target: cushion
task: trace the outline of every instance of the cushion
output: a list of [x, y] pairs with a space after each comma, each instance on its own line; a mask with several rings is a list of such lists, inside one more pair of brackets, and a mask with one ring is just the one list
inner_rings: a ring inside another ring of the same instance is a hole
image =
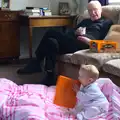
[[66, 54], [58, 56], [57, 59], [60, 61], [68, 63], [71, 63], [71, 56], [74, 54], [70, 53], [72, 54]]
[[54, 101], [54, 104], [64, 107], [70, 108], [74, 108], [74, 107], [76, 104], [76, 94], [73, 90], [73, 84], [76, 84], [80, 86], [80, 82], [78, 80], [74, 80], [68, 77], [63, 76], [59, 76], [57, 81], [56, 90]]
[[102, 15], [107, 18], [112, 20], [114, 24], [118, 23], [120, 10], [120, 5], [106, 5], [108, 6], [103, 6], [102, 8], [103, 12], [102, 10]]
[[105, 40], [118, 42], [118, 44], [117, 48], [120, 49], [120, 25], [112, 25], [106, 37], [105, 36]]
[[120, 59], [113, 59], [115, 60], [111, 60], [107, 62], [103, 65], [103, 70], [106, 72], [120, 77]]
[[86, 64], [92, 64], [95, 65], [99, 70], [101, 68], [103, 64], [110, 60], [115, 59], [116, 59], [120, 58], [120, 53], [91, 53], [89, 49], [85, 49], [87, 50], [81, 50], [74, 53], [71, 58], [72, 63], [77, 65]]

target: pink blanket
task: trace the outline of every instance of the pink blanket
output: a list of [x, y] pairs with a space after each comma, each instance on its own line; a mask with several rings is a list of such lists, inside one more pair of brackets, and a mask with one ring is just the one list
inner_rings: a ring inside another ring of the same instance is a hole
[[[65, 113], [61, 107], [54, 105], [53, 102], [55, 91], [55, 86], [47, 87], [43, 85], [27, 85], [19, 86], [12, 82], [6, 79], [2, 78], [0, 80], [0, 101], [1, 99], [0, 106], [0, 120], [76, 120], [75, 116], [66, 114]], [[96, 118], [96, 120], [120, 120], [120, 88], [113, 84], [110, 79], [105, 78], [101, 78], [97, 80], [97, 82], [103, 92], [106, 96], [110, 103], [109, 112], [105, 117], [101, 118]]]

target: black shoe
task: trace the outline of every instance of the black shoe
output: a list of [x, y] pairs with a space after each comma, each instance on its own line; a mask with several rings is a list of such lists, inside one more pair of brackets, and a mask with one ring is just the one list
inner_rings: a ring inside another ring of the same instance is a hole
[[56, 85], [57, 77], [57, 75], [53, 72], [46, 72], [41, 82], [39, 83], [47, 86], [51, 86]]
[[31, 74], [39, 72], [43, 71], [42, 70], [40, 66], [40, 63], [36, 60], [32, 60], [23, 68], [18, 69], [17, 72], [19, 74]]

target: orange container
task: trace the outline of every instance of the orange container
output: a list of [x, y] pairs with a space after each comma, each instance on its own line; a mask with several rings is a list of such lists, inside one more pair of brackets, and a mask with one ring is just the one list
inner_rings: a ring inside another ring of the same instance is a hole
[[54, 102], [53, 102], [54, 104], [68, 108], [74, 108], [74, 107], [76, 104], [76, 94], [74, 90], [73, 89], [73, 85], [76, 84], [79, 86], [80, 86], [80, 82], [78, 80], [74, 80], [68, 77], [63, 76], [59, 76], [57, 81], [56, 90], [55, 96], [54, 98]]
[[93, 52], [100, 52], [98, 53], [107, 52], [115, 52], [117, 48], [118, 43], [113, 41], [109, 41], [99, 40], [91, 40], [90, 43], [90, 50]]

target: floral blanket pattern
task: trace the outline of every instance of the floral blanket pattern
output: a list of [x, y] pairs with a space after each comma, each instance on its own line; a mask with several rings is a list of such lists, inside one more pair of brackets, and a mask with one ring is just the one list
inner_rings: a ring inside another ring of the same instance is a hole
[[[48, 87], [43, 85], [28, 85], [28, 84], [21, 86], [19, 86], [11, 81], [1, 77], [0, 82], [0, 120], [76, 120], [75, 116], [67, 114], [61, 109], [61, 107], [54, 105], [53, 102], [55, 91], [55, 86]], [[110, 103], [109, 111], [107, 115], [102, 118], [97, 118], [94, 120], [120, 120], [120, 88], [115, 85], [110, 79], [106, 78], [101, 78], [97, 80], [97, 82], [99, 86], [109, 101]]]

